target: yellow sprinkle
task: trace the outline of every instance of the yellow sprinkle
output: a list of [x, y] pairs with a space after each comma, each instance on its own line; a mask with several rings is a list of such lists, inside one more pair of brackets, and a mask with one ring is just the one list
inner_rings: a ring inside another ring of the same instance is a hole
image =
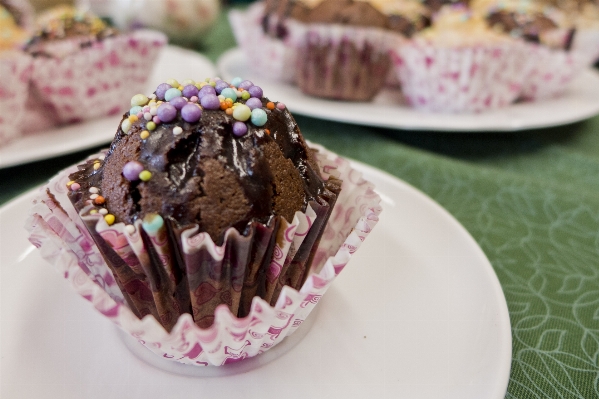
[[201, 88], [207, 85], [207, 83], [205, 82], [201, 82], [197, 85], [196, 86], [200, 85], [199, 86], [199, 88]]
[[138, 117], [135, 115], [130, 115], [128, 118], [131, 123], [133, 123], [137, 121], [138, 121]]
[[156, 129], [156, 124], [153, 122], [151, 121], [146, 123], [146, 128], [148, 131], [152, 131]]
[[109, 226], [113, 224], [115, 221], [115, 216], [111, 214], [108, 214], [104, 216], [104, 219]]
[[141, 139], [145, 139], [144, 140], [148, 138], [150, 134], [149, 133], [147, 130], [145, 130], [140, 133], [140, 135]]
[[69, 187], [74, 183], [76, 182], [74, 181], [70, 181], [65, 185], [68, 187]]
[[139, 175], [140, 180], [145, 181], [143, 182], [148, 181], [151, 179], [152, 175], [150, 171], [144, 170]]
[[176, 88], [181, 91], [183, 90], [183, 87], [184, 86], [180, 85]]
[[98, 170], [100, 168], [101, 164], [99, 162], [95, 162], [93, 166], [94, 170]]
[[91, 214], [95, 214], [99, 212], [95, 209], [91, 209], [93, 210], [90, 210], [89, 214], [90, 213]]
[[151, 107], [156, 105], [156, 100], [151, 100], [148, 105], [149, 106]]
[[177, 80], [173, 79], [167, 79], [166, 83], [170, 85], [171, 87], [175, 88], [179, 86], [179, 84]]

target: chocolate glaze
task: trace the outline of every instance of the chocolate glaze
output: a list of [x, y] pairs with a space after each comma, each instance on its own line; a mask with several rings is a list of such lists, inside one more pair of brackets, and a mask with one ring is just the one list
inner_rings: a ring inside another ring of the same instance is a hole
[[423, 0], [423, 4], [430, 9], [433, 13], [439, 11], [443, 6], [448, 5], [464, 4], [464, 5], [468, 6], [470, 2], [469, 0]]
[[503, 32], [516, 34], [524, 40], [529, 42], [540, 43], [541, 41], [540, 35], [545, 31], [557, 28], [557, 24], [551, 19], [540, 13], [520, 13], [502, 10], [491, 13], [486, 19], [490, 27], [499, 27]]
[[[182, 120], [179, 114], [173, 122], [160, 124], [145, 141], [138, 134], [145, 129], [146, 120], [135, 121], [127, 135], [119, 128], [107, 154], [99, 169], [93, 170], [94, 159], [80, 166], [78, 171], [69, 177], [81, 185], [81, 189], [70, 193], [71, 199], [78, 209], [84, 208], [90, 186], [98, 187], [105, 199], [108, 211], [116, 216], [117, 222], [132, 223], [150, 213], [158, 213], [179, 226], [198, 224], [202, 231], [207, 231], [216, 243], [221, 243], [226, 229], [232, 226], [244, 234], [250, 222], [268, 223], [273, 216], [280, 215], [291, 221], [296, 211], [304, 211], [308, 202], [315, 201], [326, 190], [314, 156], [302, 137], [294, 119], [287, 109], [266, 110], [267, 98], [261, 98], [269, 119], [264, 126], [258, 127], [247, 121], [248, 133], [240, 138], [232, 134], [233, 118], [220, 110], [204, 110], [201, 119], [196, 123], [188, 123]], [[122, 168], [128, 161], [140, 161], [153, 177], [147, 182], [138, 181], [130, 182], [123, 177]], [[182, 134], [175, 136], [172, 132], [175, 125], [184, 129]]]

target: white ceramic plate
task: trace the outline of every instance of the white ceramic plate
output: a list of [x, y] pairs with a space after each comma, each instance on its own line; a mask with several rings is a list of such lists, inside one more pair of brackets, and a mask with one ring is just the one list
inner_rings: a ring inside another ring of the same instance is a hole
[[[111, 142], [114, 137], [121, 115], [117, 115], [76, 124], [59, 127], [43, 132], [30, 133], [10, 142], [8, 145], [0, 147], [0, 168], [12, 166], [53, 157], [82, 150]], [[172, 46], [167, 46], [163, 50], [148, 81], [147, 92], [152, 93], [159, 84], [170, 78], [178, 78], [187, 79], [213, 77], [216, 70], [212, 62], [202, 55], [195, 52]]]
[[[148, 365], [131, 353], [120, 339], [113, 325], [73, 291], [70, 287], [27, 241], [27, 232], [22, 228], [33, 193], [28, 193], [9, 203], [0, 210], [1, 293], [0, 396], [13, 399], [25, 398], [100, 399], [123, 397], [132, 399], [201, 397], [259, 399], [278, 398], [410, 398], [503, 399], [508, 381], [511, 359], [511, 336], [509, 316], [503, 292], [489, 261], [467, 231], [441, 207], [423, 194], [400, 180], [365, 165], [356, 165], [377, 186], [383, 200], [383, 211], [380, 223], [321, 301], [312, 328], [302, 340], [285, 354], [267, 364], [244, 373], [219, 377], [187, 377], [168, 373]], [[91, 363], [83, 362], [81, 352], [94, 359]]]
[[237, 48], [224, 53], [218, 61], [217, 66], [222, 78], [228, 80], [238, 76], [252, 81], [263, 88], [265, 95], [271, 99], [284, 102], [292, 112], [318, 118], [356, 124], [401, 129], [470, 132], [497, 131], [516, 131], [562, 125], [586, 119], [599, 113], [599, 72], [592, 70], [585, 70], [562, 97], [536, 102], [520, 103], [496, 110], [474, 114], [451, 114], [427, 113], [411, 108], [404, 103], [398, 90], [385, 90], [371, 102], [346, 102], [327, 100], [305, 95], [296, 86], [273, 81], [250, 72], [241, 50]]

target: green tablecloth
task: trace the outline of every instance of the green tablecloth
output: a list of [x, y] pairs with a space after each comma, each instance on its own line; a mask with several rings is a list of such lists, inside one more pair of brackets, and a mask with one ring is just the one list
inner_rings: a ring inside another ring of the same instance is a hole
[[[513, 330], [513, 362], [507, 398], [599, 398], [599, 116], [577, 124], [548, 129], [515, 133], [445, 133], [398, 131], [348, 125], [298, 116], [297, 120], [306, 137], [340, 154], [380, 168], [408, 182], [426, 193], [453, 214], [475, 238], [490, 260], [499, 278], [507, 300]], [[92, 150], [32, 164], [0, 170], [0, 204], [45, 181], [59, 170], [80, 160]], [[224, 14], [215, 30], [206, 38], [203, 52], [214, 60], [225, 50], [235, 45]]]

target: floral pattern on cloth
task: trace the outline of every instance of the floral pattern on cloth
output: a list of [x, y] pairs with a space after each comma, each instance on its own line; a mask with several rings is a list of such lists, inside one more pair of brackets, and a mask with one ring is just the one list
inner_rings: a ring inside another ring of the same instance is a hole
[[[349, 162], [319, 147], [318, 157], [325, 178], [333, 174], [343, 180], [342, 191], [332, 214], [318, 247], [317, 258], [312, 265], [312, 272], [299, 291], [287, 286], [283, 287], [274, 306], [257, 297], [253, 298], [248, 317], [238, 319], [224, 304], [216, 308], [213, 325], [206, 329], [199, 328], [188, 313], [181, 315], [169, 334], [151, 314], [140, 319], [134, 315], [124, 300], [114, 278], [95, 245], [83, 221], [69, 201], [66, 186], [69, 174], [77, 169], [72, 167], [60, 173], [40, 193], [34, 202], [26, 226], [30, 232], [30, 241], [41, 250], [42, 256], [55, 266], [81, 296], [90, 301], [97, 310], [157, 355], [183, 363], [201, 366], [218, 366], [236, 362], [260, 354], [279, 343], [300, 326], [376, 224], [381, 210], [379, 196], [374, 193], [372, 184], [361, 178], [359, 173], [349, 166]], [[208, 245], [217, 254], [220, 248], [201, 238], [205, 238], [200, 232], [191, 246]], [[293, 227], [296, 233], [305, 229], [310, 217]], [[294, 247], [293, 236], [285, 235], [287, 249]]]
[[33, 90], [31, 94], [33, 101], [53, 110], [58, 123], [71, 123], [103, 116], [121, 114], [130, 108], [129, 101], [115, 102], [119, 98], [128, 99], [133, 95], [144, 90], [146, 81], [151, 71], [151, 67], [157, 58], [161, 49], [167, 42], [166, 36], [158, 31], [140, 30], [127, 34], [123, 34], [97, 42], [88, 47], [82, 48], [77, 40], [66, 40], [61, 45], [60, 52], [66, 54], [62, 57], [35, 57], [31, 81]]

